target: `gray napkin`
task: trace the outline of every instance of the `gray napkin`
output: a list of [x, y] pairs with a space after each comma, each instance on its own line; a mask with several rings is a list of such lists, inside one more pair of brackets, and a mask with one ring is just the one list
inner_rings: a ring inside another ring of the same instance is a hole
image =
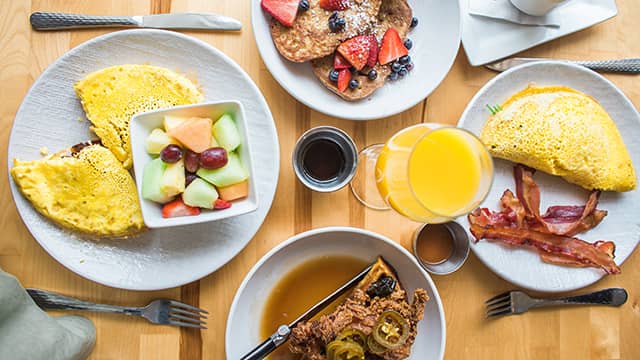
[[23, 360], [79, 360], [87, 358], [93, 349], [96, 335], [93, 323], [84, 317], [72, 316], [50, 317], [38, 307], [20, 284], [16, 278], [0, 269], [0, 359]]
[[560, 27], [561, 19], [556, 16], [554, 16], [553, 11], [544, 16], [531, 16], [524, 13], [519, 10], [508, 0], [469, 0], [469, 13], [472, 15], [479, 16], [506, 21], [523, 25], [535, 26]]

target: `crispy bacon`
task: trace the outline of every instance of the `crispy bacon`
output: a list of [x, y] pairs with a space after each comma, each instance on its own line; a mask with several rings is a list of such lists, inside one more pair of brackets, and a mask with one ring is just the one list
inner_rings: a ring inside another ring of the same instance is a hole
[[550, 206], [544, 215], [539, 215], [540, 191], [533, 178], [534, 170], [518, 164], [514, 169], [514, 176], [516, 183], [516, 196], [509, 190], [505, 190], [500, 201], [503, 211], [493, 212], [486, 208], [479, 208], [467, 216], [476, 242], [484, 238], [498, 240], [510, 245], [519, 246], [530, 246], [536, 248], [543, 261], [559, 265], [601, 268], [609, 274], [618, 274], [620, 270], [613, 260], [616, 245], [610, 241], [598, 241], [592, 244], [572, 236], [588, 230], [598, 225], [607, 214], [606, 211], [596, 209], [600, 192], [595, 191], [591, 193], [585, 206]]
[[[607, 252], [602, 250], [602, 246], [598, 247], [594, 244], [576, 238], [560, 235], [540, 233], [540, 232], [523, 229], [511, 228], [495, 228], [491, 226], [484, 227], [477, 224], [472, 223], [471, 228], [472, 234], [478, 239], [486, 238], [498, 240], [510, 245], [523, 246], [533, 246], [540, 252], [562, 256], [579, 263], [583, 266], [599, 267], [609, 274], [615, 274], [620, 273], [620, 270], [613, 260], [613, 257]], [[605, 242], [607, 247], [616, 247], [612, 242]], [[553, 257], [547, 257], [547, 259], [553, 259]]]

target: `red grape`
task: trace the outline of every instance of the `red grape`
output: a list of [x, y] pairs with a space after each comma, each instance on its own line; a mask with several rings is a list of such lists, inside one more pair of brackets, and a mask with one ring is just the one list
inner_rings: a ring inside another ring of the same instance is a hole
[[226, 165], [228, 161], [227, 153], [225, 149], [221, 147], [214, 147], [204, 150], [201, 154], [200, 152], [199, 163], [202, 168], [209, 169], [215, 169], [220, 168]]
[[160, 158], [166, 163], [175, 163], [179, 161], [182, 157], [183, 153], [182, 154], [182, 149], [178, 146], [174, 144], [169, 144], [161, 150], [160, 154]]
[[198, 170], [199, 166], [199, 155], [196, 153], [192, 151], [187, 149], [185, 152], [184, 157], [184, 163], [185, 169], [189, 172], [194, 173]]
[[197, 178], [197, 176], [195, 174], [191, 173], [187, 173], [185, 177], [185, 186], [188, 186], [191, 182]]

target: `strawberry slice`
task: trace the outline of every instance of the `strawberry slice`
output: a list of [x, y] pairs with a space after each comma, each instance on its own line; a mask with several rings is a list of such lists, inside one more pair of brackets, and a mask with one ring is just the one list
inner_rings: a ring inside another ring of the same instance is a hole
[[351, 64], [341, 55], [339, 53], [335, 53], [334, 62], [333, 68], [337, 70], [346, 69], [350, 68]]
[[348, 9], [350, 6], [350, 1], [348, 0], [320, 0], [319, 2], [319, 6], [324, 9], [326, 10], [335, 11], [335, 10], [340, 11]]
[[353, 66], [358, 70], [361, 70], [367, 63], [370, 51], [370, 41], [368, 35], [359, 35], [343, 42], [338, 46], [337, 51]]
[[199, 215], [201, 212], [200, 208], [196, 207], [192, 207], [185, 204], [181, 198], [179, 198], [164, 205], [162, 209], [162, 218], [168, 218], [186, 216], [190, 216]]
[[262, 0], [261, 3], [262, 8], [266, 11], [283, 25], [289, 27], [293, 26], [293, 23], [296, 17], [298, 9], [299, 0]]
[[380, 49], [378, 58], [379, 62], [383, 65], [391, 62], [399, 58], [408, 54], [408, 50], [404, 45], [397, 31], [393, 28], [390, 28], [385, 32]]
[[367, 66], [372, 68], [376, 65], [378, 58], [379, 51], [379, 47], [377, 39], [375, 35], [372, 34], [368, 36], [369, 40], [370, 47], [369, 56], [367, 62]]
[[351, 71], [348, 69], [343, 69], [339, 71], [337, 86], [340, 92], [344, 92], [347, 88], [351, 79]]
[[220, 210], [229, 208], [233, 205], [231, 203], [219, 198], [215, 200], [214, 205], [214, 209], [216, 210]]

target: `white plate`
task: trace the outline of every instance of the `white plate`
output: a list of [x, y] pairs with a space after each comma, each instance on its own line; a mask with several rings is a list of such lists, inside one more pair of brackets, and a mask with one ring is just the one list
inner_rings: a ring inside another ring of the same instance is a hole
[[347, 227], [329, 227], [309, 231], [295, 236], [282, 243], [265, 255], [249, 272], [240, 286], [234, 298], [227, 321], [225, 346], [228, 359], [238, 359], [263, 341], [260, 337], [259, 321], [265, 304], [265, 300], [280, 279], [298, 265], [310, 259], [328, 255], [342, 255], [346, 254], [372, 262], [378, 255], [382, 255], [395, 269], [406, 291], [411, 295], [416, 288], [422, 288], [426, 290], [430, 298], [426, 305], [424, 318], [418, 325], [416, 341], [412, 347], [410, 359], [431, 360], [439, 360], [443, 358], [445, 347], [445, 338], [446, 328], [443, 308], [436, 288], [430, 277], [419, 265], [409, 252], [393, 241], [381, 235], [365, 230]]
[[368, 98], [355, 102], [344, 101], [322, 85], [313, 73], [310, 63], [293, 63], [280, 56], [273, 42], [269, 29], [270, 16], [261, 9], [260, 0], [252, 0], [252, 26], [259, 51], [266, 66], [277, 81], [296, 99], [317, 111], [339, 118], [355, 120], [377, 119], [397, 114], [414, 106], [428, 96], [442, 81], [453, 64], [459, 47], [461, 30], [460, 21], [460, 9], [457, 1], [427, 0], [409, 0], [414, 16], [419, 19], [419, 25], [407, 34], [414, 44], [410, 54], [416, 66], [409, 76], [404, 79], [389, 83], [376, 91]]
[[469, 0], [459, 0], [462, 8], [462, 21], [463, 25], [462, 42], [469, 61], [474, 66], [479, 66], [511, 55], [538, 45], [589, 27], [618, 15], [615, 0], [572, 0], [552, 10], [553, 16], [562, 19], [558, 28], [539, 26], [526, 26], [478, 16], [469, 15]]
[[76, 233], [62, 230], [35, 211], [10, 179], [11, 190], [20, 215], [32, 234], [48, 253], [69, 269], [84, 277], [105, 285], [132, 290], [153, 290], [180, 286], [208, 275], [233, 258], [253, 237], [262, 223], [271, 205], [277, 183], [279, 164], [279, 148], [276, 130], [270, 111], [260, 91], [244, 71], [228, 57], [207, 43], [179, 33], [159, 30], [129, 30], [111, 33], [88, 41], [71, 50], [51, 65], [34, 84], [25, 98], [15, 118], [8, 149], [9, 168], [16, 157], [25, 160], [40, 159], [39, 149], [45, 145], [50, 151], [57, 151], [91, 138], [88, 121], [77, 121], [86, 118], [72, 87], [73, 83], [93, 71], [116, 64], [149, 63], [190, 74], [197, 78], [207, 101], [234, 99], [243, 102], [248, 120], [252, 155], [255, 165], [255, 178], [261, 202], [258, 211], [218, 222], [165, 229], [153, 229], [133, 239], [92, 241]]
[[[489, 115], [486, 104], [501, 104], [512, 94], [523, 89], [531, 82], [540, 85], [562, 85], [571, 87], [592, 96], [604, 107], [618, 127], [636, 170], [640, 170], [640, 116], [626, 96], [608, 80], [595, 72], [579, 66], [557, 62], [541, 62], [519, 66], [497, 76], [486, 84], [473, 98], [462, 115], [458, 126], [479, 134]], [[490, 269], [503, 278], [519, 286], [533, 290], [551, 292], [569, 291], [590, 285], [606, 275], [600, 269], [563, 267], [542, 262], [536, 252], [520, 248], [512, 248], [484, 240], [470, 247]], [[628, 258], [640, 241], [638, 207], [640, 200], [640, 191], [636, 190], [624, 193], [602, 192], [598, 208], [608, 210], [608, 216], [595, 228], [576, 237], [592, 242], [602, 239], [615, 241], [616, 246], [615, 261], [619, 266]], [[560, 178], [537, 171], [534, 178], [540, 187], [542, 211], [551, 205], [584, 205], [588, 196], [587, 191]], [[481, 206], [499, 211], [499, 199], [505, 189], [514, 190], [513, 163], [502, 160], [496, 160], [493, 186], [487, 198]], [[467, 217], [458, 220], [468, 230]], [[629, 269], [621, 268], [623, 272]]]

